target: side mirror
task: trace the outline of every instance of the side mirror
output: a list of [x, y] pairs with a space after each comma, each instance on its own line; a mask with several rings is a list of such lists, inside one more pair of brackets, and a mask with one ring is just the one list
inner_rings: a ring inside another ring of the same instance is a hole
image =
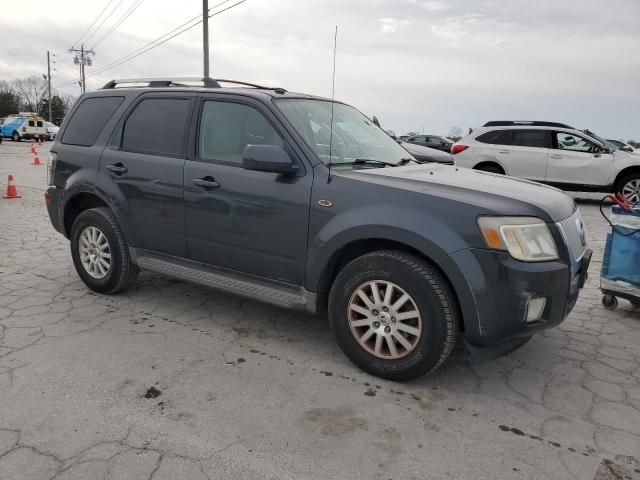
[[275, 145], [246, 145], [243, 155], [243, 168], [248, 170], [284, 174], [293, 174], [298, 170], [298, 166], [294, 164], [287, 152], [281, 146]]

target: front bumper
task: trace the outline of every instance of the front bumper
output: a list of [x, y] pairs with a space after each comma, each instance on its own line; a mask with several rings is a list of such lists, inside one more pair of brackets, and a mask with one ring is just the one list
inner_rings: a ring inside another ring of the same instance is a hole
[[[564, 320], [573, 308], [586, 278], [591, 252], [586, 252], [579, 267], [575, 268], [561, 261], [531, 263], [518, 261], [505, 252], [480, 249], [468, 249], [454, 253], [440, 263], [448, 274], [458, 297], [464, 321], [464, 340], [473, 355], [492, 356], [489, 351], [495, 351], [497, 356], [519, 347], [536, 332], [556, 326]], [[544, 297], [547, 303], [539, 320], [527, 322], [527, 312], [529, 299]]]
[[51, 223], [56, 230], [66, 236], [64, 227], [60, 212], [61, 199], [63, 190], [54, 186], [49, 186], [45, 193], [45, 202]]

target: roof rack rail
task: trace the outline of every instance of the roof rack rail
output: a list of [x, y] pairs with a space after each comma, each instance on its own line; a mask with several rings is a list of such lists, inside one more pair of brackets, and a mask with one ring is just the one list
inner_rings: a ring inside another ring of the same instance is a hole
[[262, 89], [281, 91], [286, 91], [281, 88], [273, 88], [247, 82], [228, 79], [220, 79], [196, 77], [177, 77], [175, 78], [141, 78], [115, 79], [110, 81], [101, 88], [104, 89], [113, 89], [120, 85], [129, 84], [147, 84], [148, 87], [170, 87], [174, 86], [183, 87], [188, 86], [183, 82], [194, 83], [199, 83], [206, 88], [222, 88], [221, 83], [226, 83]]
[[484, 127], [503, 126], [539, 126], [550, 127], [565, 128], [569, 128], [573, 129], [573, 127], [562, 123], [545, 121], [489, 121], [483, 125]]

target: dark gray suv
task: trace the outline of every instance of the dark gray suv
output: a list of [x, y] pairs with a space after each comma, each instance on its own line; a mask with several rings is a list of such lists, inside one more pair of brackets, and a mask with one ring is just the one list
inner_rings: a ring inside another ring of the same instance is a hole
[[237, 82], [206, 79], [195, 85], [186, 80], [139, 79], [110, 82], [98, 91], [83, 95], [68, 115], [51, 150], [46, 204], [53, 226], [70, 240], [72, 258], [80, 277], [92, 291], [111, 294], [126, 289], [143, 268], [288, 308], [327, 314], [340, 346], [351, 360], [369, 373], [391, 379], [404, 379], [427, 374], [443, 363], [460, 337], [473, 355], [489, 357], [510, 351], [525, 343], [534, 333], [559, 324], [570, 312], [584, 283], [590, 256], [579, 212], [571, 199], [556, 189], [521, 180], [439, 164], [417, 164], [405, 150], [355, 108], [332, 100]]

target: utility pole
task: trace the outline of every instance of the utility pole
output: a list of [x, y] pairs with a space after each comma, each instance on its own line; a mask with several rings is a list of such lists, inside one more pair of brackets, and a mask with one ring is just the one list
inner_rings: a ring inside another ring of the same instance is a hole
[[92, 66], [92, 58], [88, 55], [95, 55], [95, 52], [92, 50], [84, 50], [84, 45], [82, 44], [80, 49], [74, 49], [72, 48], [68, 51], [77, 53], [74, 59], [74, 64], [79, 65], [80, 71], [80, 81], [81, 93], [86, 93], [86, 85], [85, 66]]
[[208, 0], [203, 0], [203, 52], [204, 78], [209, 78], [210, 74], [209, 69], [209, 16]]
[[50, 53], [51, 52], [47, 51], [47, 70], [48, 92], [48, 122], [52, 122], [52, 106], [51, 85], [51, 70], [50, 57]]

